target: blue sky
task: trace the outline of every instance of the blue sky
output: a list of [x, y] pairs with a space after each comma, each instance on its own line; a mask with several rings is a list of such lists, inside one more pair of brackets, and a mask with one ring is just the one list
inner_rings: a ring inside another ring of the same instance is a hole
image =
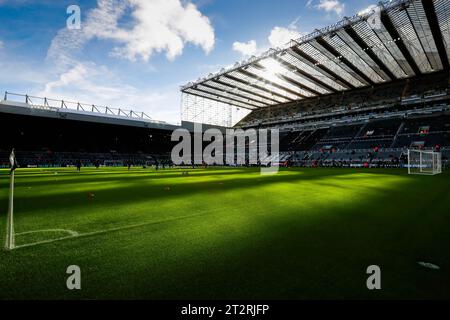
[[[373, 1], [367, 0], [143, 0], [0, 0], [0, 90], [23, 93], [145, 111], [154, 118], [176, 123], [180, 121], [180, 99], [179, 86], [239, 61], [252, 54], [256, 54], [286, 42], [290, 39], [333, 23], [346, 16], [350, 16], [368, 7]], [[81, 8], [81, 30], [68, 30], [65, 23], [68, 18], [67, 7], [74, 4]]]

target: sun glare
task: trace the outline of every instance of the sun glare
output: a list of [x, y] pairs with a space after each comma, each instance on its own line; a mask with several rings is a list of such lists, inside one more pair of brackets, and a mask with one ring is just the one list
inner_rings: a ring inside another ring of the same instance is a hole
[[265, 68], [267, 73], [270, 78], [276, 78], [276, 75], [279, 74], [283, 74], [285, 73], [285, 69], [277, 62], [274, 60], [270, 58], [260, 62], [261, 65]]

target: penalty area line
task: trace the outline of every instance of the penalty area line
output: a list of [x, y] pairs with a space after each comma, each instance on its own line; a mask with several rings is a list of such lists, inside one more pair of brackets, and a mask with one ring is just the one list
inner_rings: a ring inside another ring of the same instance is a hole
[[70, 233], [71, 235], [54, 239], [44, 240], [36, 242], [28, 243], [21, 245], [17, 245], [11, 250], [15, 250], [23, 248], [32, 247], [40, 245], [48, 244], [61, 241], [71, 239], [82, 238], [120, 231], [142, 227], [150, 225], [154, 225], [177, 221], [196, 217], [209, 214], [212, 212], [207, 212], [205, 213], [201, 213], [185, 216], [169, 219], [162, 220], [143, 223], [119, 227], [96, 231], [84, 233], [79, 233], [75, 231], [64, 229], [56, 229], [40, 230], [18, 233], [16, 235], [21, 235], [42, 232], [62, 231]]
[[70, 234], [70, 236], [77, 236], [80, 234], [77, 232], [72, 230], [66, 229], [45, 229], [41, 230], [37, 230], [24, 232], [19, 233], [15, 233], [16, 236], [24, 235], [28, 234], [41, 233], [62, 232], [64, 232]]

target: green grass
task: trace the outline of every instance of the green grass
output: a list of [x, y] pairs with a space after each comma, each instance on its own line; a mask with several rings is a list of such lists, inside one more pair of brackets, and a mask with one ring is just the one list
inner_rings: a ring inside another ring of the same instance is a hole
[[[158, 299], [252, 299], [437, 298], [450, 298], [450, 171], [438, 176], [408, 176], [404, 170], [308, 169], [285, 169], [273, 176], [261, 176], [257, 169], [192, 169], [187, 177], [178, 170], [155, 171], [139, 169], [83, 169], [80, 174], [71, 169], [19, 169], [16, 174], [15, 219], [16, 245], [20, 246], [67, 236], [64, 231], [27, 233], [31, 231], [61, 229], [76, 231], [79, 237], [24, 247], [8, 252], [0, 251], [0, 299], [130, 299], [135, 298]], [[8, 171], [2, 170], [0, 174], [0, 241], [4, 242], [9, 181]], [[382, 290], [373, 292], [366, 289], [366, 268], [373, 264], [380, 265], [382, 272]], [[70, 265], [80, 265], [82, 273], [82, 291], [66, 290], [66, 268]], [[438, 271], [424, 269], [416, 264], [420, 259], [442, 266]]]

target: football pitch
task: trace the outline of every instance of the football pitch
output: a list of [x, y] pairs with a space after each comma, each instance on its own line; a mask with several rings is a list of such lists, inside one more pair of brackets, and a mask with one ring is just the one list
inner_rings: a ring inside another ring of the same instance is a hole
[[[79, 173], [73, 168], [46, 169], [17, 169], [16, 174], [15, 203], [14, 217], [16, 250], [0, 252], [0, 299], [337, 299], [450, 298], [450, 175], [448, 171], [438, 176], [409, 176], [404, 169], [282, 169], [278, 174], [264, 176], [255, 168], [216, 168], [188, 170], [174, 169], [161, 170], [134, 168], [85, 168]], [[9, 171], [0, 170], [0, 239], [3, 246], [6, 234], [6, 215], [8, 203]], [[369, 265], [379, 265], [382, 273], [382, 290], [369, 291], [366, 286], [367, 275], [366, 270]], [[66, 269], [70, 264], [81, 267], [82, 289], [71, 291], [66, 288]], [[440, 270], [427, 269], [417, 264], [421, 260], [441, 266]]]

